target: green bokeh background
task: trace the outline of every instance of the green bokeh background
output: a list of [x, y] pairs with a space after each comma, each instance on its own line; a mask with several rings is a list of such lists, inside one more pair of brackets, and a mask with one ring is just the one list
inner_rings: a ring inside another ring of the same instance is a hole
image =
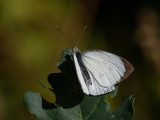
[[[81, 32], [86, 24], [87, 29], [80, 41], [78, 45], [80, 50], [91, 49], [102, 49], [116, 54], [125, 58], [131, 62], [135, 68], [135, 70], [133, 74], [119, 86], [118, 94], [114, 99], [110, 100], [112, 104], [111, 109], [118, 107], [131, 93], [136, 99], [134, 106], [136, 113], [134, 119], [139, 120], [146, 119], [144, 120], [160, 119], [159, 111], [160, 105], [160, 40], [159, 36], [160, 6], [160, 2], [154, 0], [140, 1], [136, 0], [127, 2], [120, 2], [116, 1], [112, 2], [102, 0], [25, 0], [1, 0], [0, 3], [0, 120], [33, 120], [34, 118], [26, 109], [23, 103], [23, 95], [26, 91], [31, 90], [41, 93], [48, 101], [53, 102], [55, 97], [51, 92], [44, 90], [40, 84], [36, 81], [41, 81], [47, 85], [50, 86], [47, 81], [48, 73], [59, 72], [56, 66], [56, 61], [60, 60], [61, 51], [65, 48], [73, 48], [79, 38]], [[58, 26], [69, 36], [70, 40], [66, 39], [62, 34], [55, 29]]]

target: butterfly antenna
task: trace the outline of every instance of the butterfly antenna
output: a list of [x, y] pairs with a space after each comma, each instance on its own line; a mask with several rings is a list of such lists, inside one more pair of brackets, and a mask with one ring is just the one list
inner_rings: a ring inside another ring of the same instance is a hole
[[57, 30], [63, 34], [63, 36], [64, 36], [70, 41], [72, 41], [62, 30], [58, 27], [56, 27]]
[[81, 33], [79, 38], [76, 43], [76, 47], [78, 45], [79, 41], [84, 33], [85, 29], [86, 31], [87, 26], [86, 25]]

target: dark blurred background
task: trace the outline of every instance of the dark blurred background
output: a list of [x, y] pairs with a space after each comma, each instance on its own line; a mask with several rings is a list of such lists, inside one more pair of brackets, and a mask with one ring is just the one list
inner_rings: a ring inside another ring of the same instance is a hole
[[[118, 1], [111, 2], [107, 0], [38, 0], [1, 0], [0, 3], [0, 120], [33, 120], [34, 118], [25, 107], [23, 103], [23, 96], [26, 91], [30, 90], [40, 92], [48, 101], [53, 102], [55, 97], [51, 92], [44, 90], [38, 82], [41, 81], [48, 86], [47, 77], [49, 73], [59, 72], [56, 66], [56, 61], [60, 60], [61, 51], [65, 48], [73, 48], [80, 35], [85, 25], [89, 26], [80, 41], [78, 46], [80, 50], [91, 49], [100, 49], [108, 51], [123, 57], [129, 61], [134, 65], [135, 69], [134, 73], [126, 80], [120, 84], [117, 96], [114, 99], [110, 100], [112, 110], [118, 107], [131, 93], [136, 99], [134, 106], [136, 113], [134, 119], [137, 120], [156, 120], [160, 119], [160, 49], [160, 2], [157, 0], [133, 0], [126, 2], [116, 2]], [[64, 36], [55, 29], [56, 26], [60, 27], [70, 38], [71, 40], [66, 39]]]

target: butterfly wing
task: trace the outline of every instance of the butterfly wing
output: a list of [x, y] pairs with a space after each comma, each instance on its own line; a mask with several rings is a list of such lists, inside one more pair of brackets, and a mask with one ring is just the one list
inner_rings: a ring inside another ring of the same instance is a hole
[[88, 50], [83, 52], [82, 53], [82, 61], [84, 65], [88, 71], [91, 78], [92, 84], [93, 85], [87, 85], [88, 90], [90, 94], [94, 95], [98, 95], [106, 93], [111, 91], [115, 89], [114, 85], [115, 85], [121, 81], [126, 78], [131, 74], [134, 69], [132, 65], [126, 60], [125, 59], [111, 53], [99, 50]]
[[97, 83], [96, 79], [92, 73], [90, 71], [89, 73], [91, 80], [92, 84], [91, 85], [87, 84], [86, 83], [89, 93], [90, 94], [96, 96], [96, 95], [100, 95], [111, 92], [112, 91], [115, 89], [115, 86], [103, 87], [98, 83]]
[[83, 72], [82, 72], [79, 64], [78, 61], [76, 54], [76, 51], [73, 52], [73, 57], [76, 71], [77, 75], [78, 78], [82, 89], [85, 94], [89, 95], [90, 94], [87, 86], [84, 78], [86, 76], [83, 76]]
[[[73, 55], [75, 66], [77, 73], [78, 78], [82, 88], [83, 92], [87, 94], [87, 95], [91, 94], [92, 95], [99, 95], [113, 91], [115, 89], [114, 85], [115, 85], [130, 75], [134, 69], [132, 65], [126, 60], [125, 59], [111, 53], [99, 50], [88, 50], [81, 53], [80, 52], [76, 46], [73, 50]], [[89, 79], [88, 77], [89, 75]]]

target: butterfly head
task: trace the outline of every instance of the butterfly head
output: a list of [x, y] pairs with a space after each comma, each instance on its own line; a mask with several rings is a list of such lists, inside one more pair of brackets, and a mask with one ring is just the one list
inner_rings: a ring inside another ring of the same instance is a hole
[[80, 51], [77, 47], [76, 45], [72, 50], [73, 50], [73, 53], [80, 52]]

